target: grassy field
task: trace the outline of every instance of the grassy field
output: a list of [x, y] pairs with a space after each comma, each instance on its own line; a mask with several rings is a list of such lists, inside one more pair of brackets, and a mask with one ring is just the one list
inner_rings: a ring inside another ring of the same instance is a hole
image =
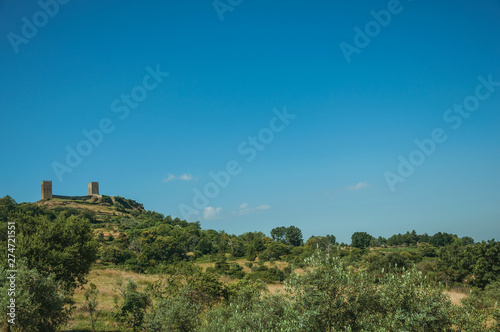
[[[82, 308], [84, 301], [84, 294], [90, 283], [94, 283], [97, 287], [99, 291], [98, 301], [99, 307], [102, 311], [98, 321], [97, 328], [98, 331], [132, 331], [127, 329], [123, 330], [114, 322], [113, 315], [115, 311], [115, 299], [119, 298], [120, 293], [119, 288], [129, 280], [133, 280], [138, 284], [139, 289], [143, 289], [148, 283], [156, 281], [165, 277], [165, 275], [151, 274], [142, 274], [111, 268], [94, 268], [90, 273], [88, 277], [88, 282], [83, 289], [77, 289], [75, 293], [74, 298], [77, 307], [71, 321], [66, 327], [65, 331], [90, 331], [90, 320], [88, 312]], [[273, 284], [268, 284], [268, 289], [272, 294], [279, 290], [283, 291], [284, 287], [284, 283], [277, 283]], [[224, 284], [228, 284], [238, 281], [227, 276], [223, 276], [219, 278]], [[234, 261], [242, 266], [245, 272], [252, 271], [245, 264], [246, 260], [241, 259]], [[213, 262], [197, 263], [204, 271], [208, 267], [212, 267], [216, 264]], [[289, 263], [277, 261], [273, 264], [282, 270]], [[264, 265], [271, 267], [272, 263], [266, 262]]]
[[[76, 304], [76, 308], [71, 321], [67, 325], [63, 331], [69, 332], [86, 331], [90, 331], [90, 320], [88, 312], [82, 308], [84, 301], [84, 294], [90, 283], [96, 284], [100, 293], [98, 297], [99, 308], [102, 312], [96, 325], [98, 331], [133, 331], [130, 329], [124, 329], [115, 322], [113, 316], [115, 310], [115, 299], [119, 298], [119, 288], [129, 280], [134, 280], [138, 285], [140, 289], [144, 289], [148, 282], [153, 282], [165, 277], [165, 275], [151, 274], [147, 275], [111, 268], [94, 268], [88, 276], [88, 282], [84, 289], [80, 289], [76, 290], [74, 297]], [[453, 303], [460, 305], [460, 300], [468, 295], [455, 290], [449, 290], [444, 293], [449, 296]], [[284, 292], [284, 283], [274, 283], [267, 285], [269, 292], [273, 294], [277, 292]], [[223, 283], [228, 284], [238, 281], [223, 275], [220, 279]], [[250, 270], [245, 264], [246, 260], [240, 259], [235, 261], [242, 266], [245, 272], [250, 272]], [[204, 270], [208, 267], [213, 267], [215, 263], [210, 262], [198, 263]], [[278, 261], [273, 264], [282, 270], [288, 263]], [[303, 273], [304, 271], [299, 269], [294, 272], [298, 273]], [[272, 266], [268, 261], [264, 264], [269, 267]]]
[[160, 275], [148, 275], [108, 268], [109, 269], [93, 269], [88, 277], [88, 282], [84, 289], [77, 289], [75, 293], [74, 298], [77, 307], [70, 323], [66, 327], [66, 331], [90, 331], [90, 320], [88, 312], [82, 308], [84, 301], [84, 296], [85, 290], [91, 282], [98, 286], [99, 293], [98, 299], [99, 307], [102, 312], [98, 320], [97, 331], [122, 331], [118, 325], [114, 322], [113, 313], [115, 310], [115, 300], [120, 294], [119, 289], [121, 285], [126, 283], [129, 279], [135, 281], [141, 289], [149, 282], [153, 282], [163, 277]]

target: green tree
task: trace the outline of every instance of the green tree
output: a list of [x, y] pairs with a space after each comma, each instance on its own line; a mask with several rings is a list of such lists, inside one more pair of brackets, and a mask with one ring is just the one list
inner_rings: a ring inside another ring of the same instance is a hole
[[225, 289], [223, 284], [218, 277], [210, 273], [202, 273], [191, 276], [187, 279], [187, 287], [183, 294], [189, 296], [191, 302], [197, 304], [202, 308], [211, 307], [219, 303], [225, 296]]
[[9, 216], [9, 220], [15, 221], [17, 228], [16, 240], [17, 244], [16, 249], [17, 257], [26, 257], [28, 266], [36, 269], [44, 275], [55, 274], [56, 280], [60, 280], [66, 289], [71, 290], [85, 283], [85, 277], [89, 273], [92, 263], [97, 259], [98, 244], [94, 236], [88, 220], [75, 216], [65, 217], [61, 215], [51, 221], [45, 216], [30, 216], [17, 214]]
[[202, 252], [202, 254], [208, 254], [212, 253], [213, 249], [213, 247], [211, 241], [206, 238], [202, 238], [198, 243], [196, 249]]
[[294, 226], [289, 226], [286, 230], [286, 234], [285, 236], [287, 245], [288, 244], [294, 246], [300, 246], [303, 244], [303, 240], [302, 233], [300, 229]]
[[257, 256], [256, 255], [255, 249], [253, 245], [249, 245], [246, 250], [245, 255], [248, 261], [253, 261], [255, 260]]
[[143, 326], [147, 308], [152, 304], [151, 298], [147, 293], [139, 292], [137, 285], [133, 280], [129, 280], [125, 287], [120, 287], [120, 292], [122, 296], [122, 304], [115, 303], [118, 310], [115, 317], [117, 322], [128, 325], [135, 331], [139, 331]]
[[352, 236], [351, 238], [352, 242], [352, 246], [356, 248], [363, 249], [369, 247], [371, 242], [373, 238], [372, 236], [365, 232], [355, 232]]
[[147, 314], [144, 325], [147, 331], [156, 332], [162, 332], [167, 331], [174, 332], [187, 332], [194, 331], [199, 324], [198, 314], [199, 316], [201, 305], [191, 302], [189, 296], [187, 289], [185, 289], [182, 293], [174, 297], [169, 297], [160, 299], [151, 312]]
[[288, 313], [287, 331], [343, 331], [349, 328], [354, 331], [362, 330], [364, 318], [376, 309], [376, 285], [368, 280], [369, 276], [363, 272], [355, 273], [341, 258], [326, 254], [316, 253], [310, 258], [306, 259], [306, 263], [310, 268], [307, 273], [299, 275], [293, 273], [286, 283], [291, 302], [293, 306]]
[[398, 276], [387, 274], [380, 280], [378, 295], [382, 316], [379, 324], [389, 330], [394, 331], [451, 331], [453, 324], [453, 307], [449, 298], [442, 293], [442, 289], [428, 283], [420, 271], [413, 269]]
[[479, 287], [483, 288], [487, 285], [496, 281], [500, 281], [500, 242], [493, 240], [489, 240], [488, 242], [479, 243], [473, 246], [474, 258], [474, 263], [472, 272], [474, 276], [473, 283]]
[[[44, 331], [48, 332], [55, 331], [67, 322], [69, 318], [73, 308], [72, 294], [62, 287], [62, 282], [58, 281], [55, 274], [44, 275], [34, 268], [29, 268], [26, 259], [17, 260], [15, 279], [15, 325], [9, 325], [11, 331]], [[10, 303], [9, 291], [11, 282], [9, 278], [12, 274], [0, 266], [0, 306], [0, 314], [8, 319], [11, 318], [6, 314], [11, 310], [7, 307]], [[2, 324], [6, 324], [5, 320]]]
[[456, 238], [456, 235], [454, 235], [446, 233], [439, 232], [430, 237], [429, 242], [431, 244], [435, 246], [436, 247], [440, 247], [452, 244], [454, 242], [454, 238]]
[[465, 245], [473, 245], [475, 242], [473, 238], [468, 236], [465, 236], [461, 238], [462, 244]]
[[435, 247], [429, 244], [424, 242], [425, 243], [419, 243], [417, 247], [418, 247], [418, 250], [422, 256], [427, 257], [435, 257], [437, 253]]
[[290, 253], [289, 247], [284, 244], [281, 242], [273, 242], [267, 246], [266, 250], [265, 250], [259, 255], [259, 259], [262, 259], [266, 261], [273, 260], [279, 260], [281, 256], [282, 256], [286, 255]]
[[97, 299], [99, 292], [96, 285], [90, 282], [89, 288], [87, 288], [84, 294], [84, 300], [83, 309], [88, 311], [89, 313], [92, 331], [95, 332], [95, 324], [102, 311], [97, 308], [99, 304]]
[[283, 321], [285, 314], [285, 308], [289, 302], [283, 299], [282, 295], [274, 295], [260, 294], [264, 288], [262, 284], [248, 280], [241, 280], [236, 285], [230, 286], [230, 295], [228, 301], [228, 305], [223, 305], [211, 308], [202, 316], [201, 325], [198, 329], [199, 332], [205, 332], [220, 331], [233, 332], [250, 331], [254, 332], [281, 331], [291, 331], [282, 327]]
[[274, 241], [279, 241], [283, 242], [285, 241], [286, 231], [287, 231], [286, 227], [282, 226], [271, 229], [271, 236]]
[[325, 237], [327, 241], [327, 243], [330, 247], [331, 246], [338, 244], [336, 242], [336, 237], [333, 235], [326, 235]]

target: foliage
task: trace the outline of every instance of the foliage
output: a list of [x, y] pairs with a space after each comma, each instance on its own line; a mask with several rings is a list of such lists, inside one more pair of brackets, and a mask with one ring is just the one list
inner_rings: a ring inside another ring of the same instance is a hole
[[51, 221], [47, 216], [32, 216], [18, 213], [8, 215], [8, 220], [15, 221], [16, 225], [16, 257], [26, 257], [28, 266], [37, 270], [44, 275], [54, 274], [56, 278], [67, 290], [71, 290], [85, 282], [85, 277], [90, 270], [91, 264], [97, 259], [97, 242], [94, 237], [88, 220], [73, 216], [67, 217], [60, 215]]
[[[62, 281], [58, 281], [55, 274], [44, 275], [34, 268], [29, 268], [26, 259], [17, 260], [15, 279], [15, 325], [10, 325], [11, 331], [55, 331], [68, 320], [73, 308], [72, 303], [71, 294], [62, 287]], [[12, 274], [0, 266], [0, 303], [0, 312], [3, 317], [8, 317], [9, 308], [11, 296], [7, 296], [12, 290], [10, 286], [12, 280], [8, 279]]]
[[290, 253], [290, 250], [288, 246], [281, 242], [271, 242], [264, 251], [263, 250], [259, 256], [260, 261], [261, 260], [267, 261], [274, 260], [279, 260], [281, 257], [286, 255]]
[[110, 197], [106, 195], [102, 195], [101, 198], [101, 202], [105, 204], [111, 205], [112, 203], [111, 197]]
[[274, 228], [273, 228], [270, 233], [273, 240], [274, 241], [280, 241], [284, 242], [285, 241], [286, 231], [286, 227], [282, 226]]
[[[25, 292], [21, 286], [18, 300], [35, 314], [22, 316], [25, 311], [19, 309], [19, 322], [24, 320], [28, 331], [57, 329], [65, 322], [72, 307], [70, 296], [75, 287], [83, 285], [91, 265], [98, 256], [102, 265], [114, 265], [142, 273], [159, 273], [169, 275], [141, 290], [133, 281], [122, 287], [116, 306], [115, 320], [136, 330], [165, 331], [396, 331], [452, 330], [471, 331], [497, 328], [495, 324], [486, 327], [486, 319], [498, 315], [496, 304], [499, 299], [500, 243], [495, 240], [475, 244], [473, 239], [440, 232], [431, 236], [413, 231], [395, 235], [387, 240], [381, 237], [375, 238], [365, 232], [355, 232], [352, 237], [352, 246], [337, 245], [334, 235], [310, 237], [303, 246], [302, 231], [294, 226], [273, 228], [270, 237], [261, 232], [249, 232], [239, 235], [202, 228], [199, 222], [190, 222], [151, 211], [145, 211], [133, 201], [119, 198], [115, 201], [129, 213], [109, 218], [108, 223], [89, 225], [97, 216], [84, 209], [60, 207], [52, 210], [30, 203], [18, 204], [8, 196], [0, 199], [0, 254], [5, 265], [7, 221], [16, 221], [18, 257], [25, 256], [26, 271], [23, 285], [34, 292]], [[460, 309], [450, 304], [437, 282], [469, 284], [473, 292]], [[85, 291], [86, 306], [91, 312], [91, 324], [98, 315], [97, 288], [92, 285]], [[265, 283], [286, 281], [286, 293], [268, 294]], [[248, 273], [233, 259], [245, 256], [249, 261], [244, 264], [252, 270]], [[228, 285], [220, 281], [221, 275], [241, 280]], [[216, 263], [204, 273], [199, 263]], [[103, 231], [112, 231], [115, 236], [104, 240]], [[35, 296], [39, 293], [50, 294], [47, 299]], [[300, 274], [293, 274], [292, 267], [302, 269]], [[394, 246], [390, 248], [365, 248], [386, 245]]]
[[413, 259], [412, 255], [407, 252], [391, 252], [385, 255], [379, 255], [370, 262], [369, 267], [369, 271], [379, 273], [383, 270], [385, 272], [391, 272], [395, 273], [410, 269], [415, 263]]
[[451, 330], [453, 323], [452, 317], [453, 307], [449, 298], [442, 293], [442, 289], [431, 284], [426, 281], [421, 272], [415, 269], [403, 272], [402, 276], [386, 274], [380, 281], [381, 286], [378, 292], [382, 317], [381, 325], [390, 330], [397, 331], [403, 331], [407, 330], [416, 331], [436, 331]]
[[184, 292], [189, 298], [191, 302], [196, 304], [202, 307], [202, 308], [211, 307], [219, 303], [222, 299], [226, 297], [225, 289], [222, 282], [214, 275], [210, 273], [203, 273], [193, 276], [189, 277], [187, 280], [187, 286]]
[[450, 331], [457, 327], [459, 331], [482, 331], [493, 330], [486, 326], [487, 315], [470, 306], [457, 307], [442, 293], [442, 289], [429, 283], [420, 271], [412, 269], [399, 274], [384, 274], [376, 284], [369, 275], [362, 272], [356, 272], [346, 264], [342, 258], [328, 254], [317, 252], [305, 262], [310, 266], [306, 273], [300, 275], [294, 274], [287, 280], [287, 294], [261, 295], [257, 289], [244, 285], [238, 290], [229, 292], [228, 304], [215, 307], [201, 315], [201, 326], [198, 331], [369, 331]]
[[175, 297], [162, 298], [159, 302], [147, 316], [144, 325], [147, 331], [157, 332], [172, 331], [186, 332], [193, 331], [199, 325], [198, 318], [200, 311], [200, 305], [195, 303], [191, 302], [187, 292], [184, 292]]
[[500, 272], [500, 260], [497, 258], [500, 257], [500, 242], [491, 240], [487, 242], [477, 243], [473, 245], [462, 246], [456, 243], [449, 246], [443, 247], [438, 251], [438, 269], [443, 271], [443, 278], [447, 278], [454, 282], [466, 282], [479, 287], [483, 288], [488, 284], [499, 280]]
[[98, 309], [99, 304], [97, 299], [99, 292], [96, 285], [90, 282], [89, 288], [85, 291], [84, 296], [85, 300], [84, 301], [83, 309], [89, 312], [91, 324], [92, 331], [94, 332], [96, 331], [95, 324], [102, 311]]
[[117, 322], [128, 325], [135, 331], [139, 331], [142, 327], [144, 323], [147, 308], [152, 304], [151, 298], [147, 293], [138, 291], [137, 285], [133, 280], [129, 280], [128, 283], [120, 288], [120, 292], [122, 297], [122, 304], [115, 303], [118, 310], [116, 317]]
[[271, 331], [280, 331], [285, 313], [285, 308], [289, 303], [280, 295], [268, 295], [260, 296], [258, 288], [248, 285], [240, 288], [232, 295], [227, 305], [215, 307], [208, 311], [202, 316], [201, 325], [197, 330], [201, 332], [224, 331], [238, 332], [243, 331], [254, 331], [258, 332]]
[[351, 238], [352, 242], [352, 246], [356, 248], [363, 249], [369, 247], [371, 242], [373, 238], [372, 236], [365, 232], [355, 232], [352, 236]]
[[336, 240], [335, 236], [331, 235], [327, 235], [325, 236], [311, 236], [306, 242], [304, 246], [307, 250], [313, 251], [317, 249], [326, 250], [331, 250], [336, 244]]
[[374, 296], [376, 288], [375, 284], [369, 281], [369, 276], [363, 273], [356, 273], [346, 265], [342, 259], [328, 254], [324, 255], [317, 253], [305, 261], [312, 269], [307, 273], [302, 275], [292, 274], [286, 283], [288, 290], [291, 295], [292, 307], [289, 313], [290, 327], [298, 331], [324, 331], [343, 330], [347, 327], [357, 330], [362, 326], [364, 316], [376, 310], [376, 302]]
[[248, 278], [254, 280], [261, 280], [266, 282], [283, 281], [285, 280], [285, 275], [284, 271], [281, 270], [276, 267], [273, 267], [269, 268], [264, 265], [258, 266], [260, 265], [254, 265], [251, 270], [252, 270], [252, 273], [248, 275]]
[[418, 249], [422, 256], [425, 257], [435, 257], [437, 254], [436, 247], [433, 246], [427, 243], [423, 242], [418, 244]]
[[302, 233], [300, 229], [295, 226], [291, 226], [287, 227], [281, 226], [271, 230], [271, 235], [274, 241], [279, 241], [285, 244], [296, 246], [301, 246], [303, 243]]

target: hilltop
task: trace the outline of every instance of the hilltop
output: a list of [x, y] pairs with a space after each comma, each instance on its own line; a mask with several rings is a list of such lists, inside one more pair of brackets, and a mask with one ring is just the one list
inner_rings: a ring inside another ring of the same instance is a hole
[[104, 221], [114, 216], [136, 216], [145, 211], [143, 204], [137, 202], [133, 200], [124, 198], [120, 196], [94, 195], [92, 196], [61, 198], [51, 198], [42, 200], [35, 202], [36, 205], [46, 207], [51, 210], [74, 209], [79, 210], [79, 212], [86, 210], [92, 211], [95, 215], [95, 221]]

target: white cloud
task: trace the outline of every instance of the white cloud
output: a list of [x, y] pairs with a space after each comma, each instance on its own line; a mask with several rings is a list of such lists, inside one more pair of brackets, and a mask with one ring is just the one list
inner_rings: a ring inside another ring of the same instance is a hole
[[190, 174], [182, 174], [178, 179], [180, 180], [189, 181], [193, 180], [193, 176]]
[[171, 181], [177, 178], [174, 175], [170, 174], [165, 178], [164, 177], [163, 182], [166, 183]]
[[212, 220], [217, 218], [218, 214], [222, 211], [222, 208], [220, 207], [215, 208], [210, 206], [207, 206], [203, 211], [203, 217], [208, 220]]
[[163, 182], [166, 183], [171, 181], [174, 180], [190, 181], [197, 180], [190, 174], [185, 173], [177, 177], [172, 174], [169, 173], [167, 177], [163, 179]]
[[349, 191], [355, 190], [359, 190], [365, 188], [369, 186], [369, 184], [364, 182], [360, 182], [354, 185], [350, 186], [349, 186], [343, 189], [347, 190], [351, 190]]
[[243, 203], [238, 207], [240, 208], [237, 214], [242, 215], [252, 213], [257, 211], [261, 211], [268, 210], [272, 207], [269, 205], [265, 205], [267, 204], [256, 206], [258, 207], [249, 207], [249, 204], [247, 203]]

